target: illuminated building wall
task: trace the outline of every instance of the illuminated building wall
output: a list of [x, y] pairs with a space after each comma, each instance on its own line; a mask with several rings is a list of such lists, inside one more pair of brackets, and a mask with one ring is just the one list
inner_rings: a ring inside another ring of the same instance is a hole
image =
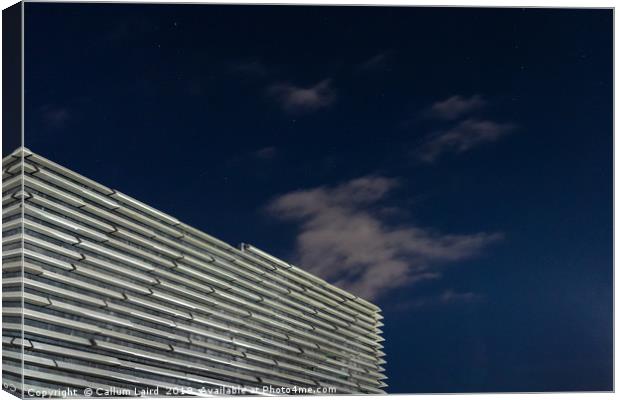
[[24, 396], [63, 389], [81, 396], [85, 388], [102, 395], [132, 394], [136, 389], [150, 395], [157, 388], [159, 394], [208, 394], [201, 389], [264, 393], [266, 387], [322, 393], [383, 393], [384, 382], [380, 308], [248, 244], [235, 248], [128, 196], [86, 178], [25, 149], [19, 149], [3, 161], [3, 384], [21, 390], [24, 377]]

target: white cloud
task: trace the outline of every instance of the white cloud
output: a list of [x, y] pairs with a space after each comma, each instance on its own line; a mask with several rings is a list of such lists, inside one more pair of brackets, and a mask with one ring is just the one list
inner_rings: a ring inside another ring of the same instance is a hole
[[440, 293], [435, 295], [417, 298], [411, 300], [393, 304], [393, 310], [398, 311], [408, 311], [414, 308], [442, 305], [455, 304], [462, 304], [477, 303], [484, 300], [485, 296], [481, 294], [472, 292], [458, 292], [451, 289], [447, 289]]
[[250, 60], [252, 61], [241, 62], [233, 65], [233, 70], [242, 73], [250, 75], [262, 77], [268, 75], [269, 71], [267, 67], [261, 61], [257, 60]]
[[451, 289], [448, 289], [441, 294], [440, 299], [441, 303], [468, 303], [481, 301], [484, 297], [483, 295], [472, 292], [457, 292]]
[[462, 260], [475, 255], [488, 244], [501, 238], [501, 234], [478, 233], [465, 235], [441, 234], [425, 228], [414, 226], [393, 226], [372, 209], [393, 189], [400, 184], [397, 180], [379, 176], [366, 176], [332, 187], [321, 186], [313, 189], [294, 191], [274, 199], [268, 206], [269, 213], [279, 218], [300, 223], [300, 227], [296, 241], [296, 251], [298, 264], [337, 285], [365, 298], [374, 299], [393, 289], [421, 280], [440, 278], [442, 264]]
[[41, 108], [42, 118], [47, 125], [53, 128], [61, 128], [65, 126], [67, 122], [71, 119], [72, 115], [71, 111], [65, 107], [59, 107], [51, 105], [46, 105]]
[[424, 144], [418, 149], [417, 153], [420, 159], [425, 162], [433, 162], [444, 152], [462, 153], [484, 143], [496, 141], [514, 130], [515, 126], [509, 123], [498, 123], [493, 121], [487, 120], [467, 119], [462, 121], [452, 128], [429, 135]]
[[383, 52], [385, 53], [380, 53], [366, 60], [359, 65], [358, 69], [362, 71], [371, 71], [379, 69], [385, 68], [387, 64], [387, 53]]
[[281, 83], [275, 84], [268, 88], [268, 93], [277, 100], [285, 111], [295, 113], [311, 112], [332, 105], [336, 99], [336, 92], [333, 88], [329, 79], [325, 79], [310, 87], [301, 87], [295, 86], [289, 83]]
[[455, 95], [442, 101], [437, 102], [432, 105], [428, 111], [429, 115], [434, 117], [447, 120], [452, 120], [477, 110], [485, 106], [487, 102], [479, 95], [474, 95], [468, 98], [463, 97], [459, 95]]
[[278, 152], [276, 147], [272, 146], [269, 146], [258, 149], [253, 154], [256, 158], [264, 160], [269, 160], [275, 158]]

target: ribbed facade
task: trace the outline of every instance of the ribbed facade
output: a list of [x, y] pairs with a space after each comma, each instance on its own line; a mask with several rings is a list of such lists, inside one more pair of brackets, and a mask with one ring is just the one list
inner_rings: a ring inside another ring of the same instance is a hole
[[85, 388], [95, 389], [92, 395], [179, 394], [268, 393], [270, 388], [276, 393], [385, 393], [380, 308], [248, 244], [235, 248], [134, 199], [73, 172], [23, 148], [3, 159], [3, 384], [27, 396], [83, 394]]

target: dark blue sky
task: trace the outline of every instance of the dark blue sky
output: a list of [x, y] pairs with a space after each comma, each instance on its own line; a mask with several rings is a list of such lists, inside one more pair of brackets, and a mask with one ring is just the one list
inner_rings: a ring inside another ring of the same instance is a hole
[[[25, 21], [25, 146], [74, 170], [135, 197], [230, 243], [248, 242], [281, 257], [314, 265], [299, 265], [374, 298], [384, 308], [388, 384], [390, 393], [430, 392], [612, 390], [612, 11], [606, 10], [482, 9], [420, 8], [66, 4], [27, 3]], [[335, 259], [333, 271], [320, 263]]]

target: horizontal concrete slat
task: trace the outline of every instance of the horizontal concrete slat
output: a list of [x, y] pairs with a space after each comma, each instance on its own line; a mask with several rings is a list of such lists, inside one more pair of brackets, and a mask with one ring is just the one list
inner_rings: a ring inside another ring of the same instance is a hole
[[[26, 195], [25, 242], [30, 248], [26, 250], [28, 281], [38, 281], [42, 285], [25, 285], [40, 294], [28, 293], [26, 302], [36, 309], [53, 309], [70, 319], [26, 309], [26, 320], [62, 326], [95, 335], [95, 328], [116, 340], [166, 351], [167, 330], [174, 329], [180, 334], [173, 335], [184, 350], [190, 344], [223, 356], [213, 361], [240, 371], [253, 364], [263, 383], [298, 379], [298, 383], [327, 382], [343, 391], [381, 393], [383, 356], [379, 326], [383, 325], [379, 308], [263, 251], [247, 245], [237, 249], [135, 199], [89, 180], [61, 167], [35, 159], [24, 163], [26, 187], [33, 191]], [[9, 263], [5, 271], [20, 271], [19, 252], [14, 249], [3, 252], [3, 258]], [[7, 194], [5, 216], [10, 219], [22, 211], [15, 194]], [[74, 286], [86, 292], [74, 292], [68, 288], [54, 289], [53, 282]], [[17, 301], [19, 294], [11, 289], [4, 298]], [[21, 242], [18, 234], [7, 238], [13, 247]], [[19, 231], [21, 222], [17, 219], [6, 226]], [[7, 164], [9, 172], [21, 169], [17, 162]], [[103, 319], [108, 317], [113, 330], [102, 327]], [[239, 361], [226, 362], [226, 356], [235, 356]], [[304, 365], [316, 368], [309, 373]], [[5, 315], [17, 315], [13, 309]], [[276, 374], [268, 374], [272, 367]], [[51, 272], [60, 268], [62, 273]]]

